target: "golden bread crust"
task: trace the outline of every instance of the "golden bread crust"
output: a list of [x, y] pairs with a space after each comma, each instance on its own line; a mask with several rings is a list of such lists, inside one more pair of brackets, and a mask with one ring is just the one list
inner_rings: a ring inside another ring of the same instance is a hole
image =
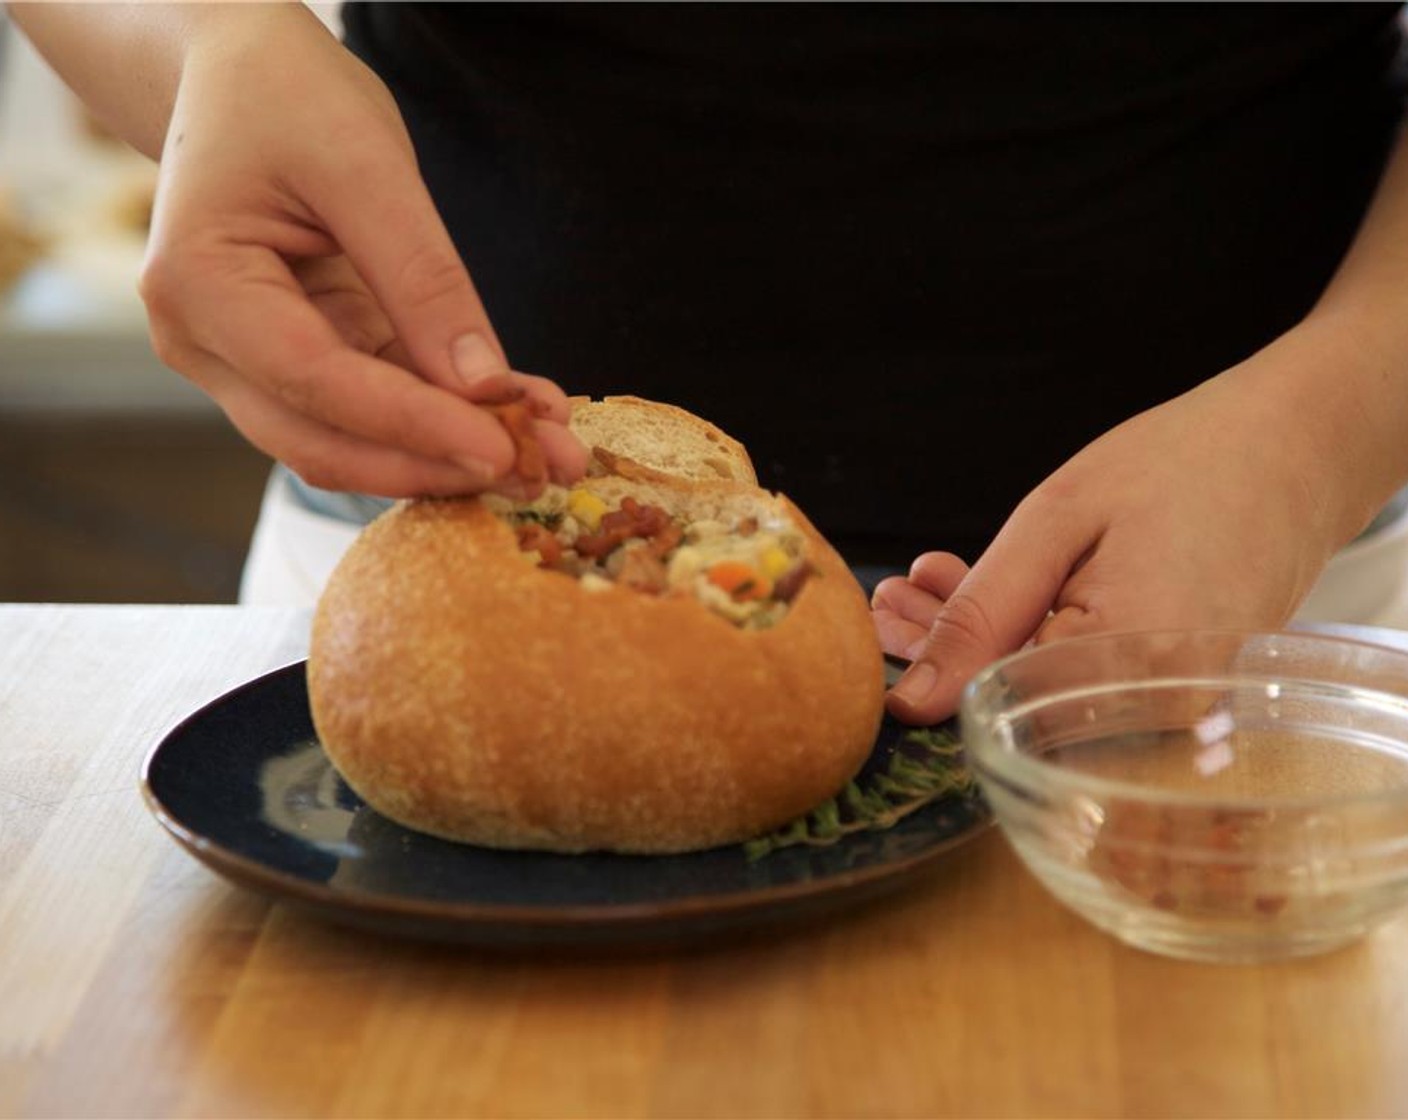
[[316, 611], [308, 670], [312, 711], [323, 746], [347, 781], [379, 812], [409, 827], [451, 839], [498, 847], [660, 853], [698, 849], [747, 839], [784, 823], [835, 793], [857, 770], [873, 746], [883, 707], [882, 660], [863, 593], [841, 559], [794, 506], [754, 488], [731, 485], [778, 505], [803, 533], [813, 573], [776, 627], [742, 630], [689, 598], [653, 597], [615, 586], [590, 591], [570, 576], [537, 568], [519, 552], [513, 531], [478, 499], [414, 501], [398, 505], [367, 528], [334, 573]]
[[597, 465], [609, 475], [646, 480], [689, 479], [696, 481], [734, 481], [757, 485], [756, 471], [745, 446], [712, 423], [678, 406], [621, 394], [594, 401], [585, 397], [572, 397], [571, 429], [592, 451]]

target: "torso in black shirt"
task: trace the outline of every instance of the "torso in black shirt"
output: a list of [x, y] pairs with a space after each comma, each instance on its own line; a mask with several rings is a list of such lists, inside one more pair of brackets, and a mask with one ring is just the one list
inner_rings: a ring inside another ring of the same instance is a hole
[[1303, 316], [1327, 281], [1361, 218], [1397, 124], [1401, 98], [1390, 76], [1398, 43], [1396, 6], [1371, 5], [516, 5], [368, 3], [344, 8], [349, 44], [387, 79], [408, 120], [425, 175], [515, 366], [554, 377], [572, 393], [630, 392], [675, 401], [708, 416], [750, 446], [763, 483], [790, 493], [856, 560], [905, 562], [917, 548], [950, 548], [972, 560], [1030, 487], [1100, 432], [1243, 359]]

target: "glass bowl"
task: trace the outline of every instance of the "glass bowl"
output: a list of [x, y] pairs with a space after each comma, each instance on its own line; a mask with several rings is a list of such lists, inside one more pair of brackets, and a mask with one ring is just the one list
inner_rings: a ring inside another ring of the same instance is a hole
[[1060, 901], [1126, 943], [1164, 955], [1210, 961], [1259, 961], [1321, 952], [1351, 942], [1397, 912], [1408, 899], [1408, 652], [1318, 634], [1186, 631], [1110, 634], [1030, 648], [983, 669], [964, 692], [960, 716], [968, 759], [997, 820], [1022, 861]]

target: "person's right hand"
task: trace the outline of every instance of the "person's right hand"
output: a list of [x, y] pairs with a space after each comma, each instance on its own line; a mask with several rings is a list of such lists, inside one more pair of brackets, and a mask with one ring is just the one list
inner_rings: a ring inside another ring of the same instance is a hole
[[584, 472], [587, 452], [566, 427], [569, 405], [563, 392], [547, 379], [511, 372], [469, 276], [422, 182], [407, 132], [389, 90], [301, 5], [229, 5], [228, 16], [208, 21], [189, 43], [163, 153], [151, 234], [141, 285], [158, 357], [210, 394], [249, 440], [316, 486], [390, 496], [439, 495], [494, 489], [521, 496], [534, 489], [513, 476], [514, 444], [484, 405], [524, 396], [537, 417], [534, 426], [554, 480], [569, 482]]

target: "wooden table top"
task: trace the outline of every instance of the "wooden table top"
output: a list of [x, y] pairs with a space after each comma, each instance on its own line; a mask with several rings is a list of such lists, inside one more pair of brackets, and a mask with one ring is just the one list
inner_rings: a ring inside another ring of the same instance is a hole
[[[1381, 1116], [1408, 1114], [1408, 918], [1397, 920], [1348, 950], [1287, 964], [1229, 967], [1172, 962], [1124, 947], [1059, 906], [1025, 873], [995, 829], [961, 848], [897, 896], [791, 933], [680, 951], [608, 958], [510, 957], [373, 936], [327, 925], [230, 885], [178, 848], [147, 813], [137, 783], [145, 752], [178, 719], [235, 684], [304, 654], [307, 615], [273, 608], [0, 607], [0, 1116], [662, 1116]], [[1407, 645], [1408, 634], [1358, 631]]]

